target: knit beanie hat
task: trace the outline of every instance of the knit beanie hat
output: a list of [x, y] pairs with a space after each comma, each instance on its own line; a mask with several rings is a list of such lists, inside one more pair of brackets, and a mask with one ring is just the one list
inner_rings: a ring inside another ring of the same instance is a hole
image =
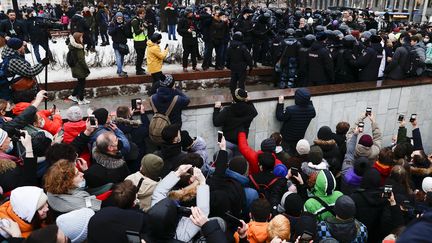
[[43, 228], [33, 231], [28, 238], [27, 238], [22, 242], [27, 243], [38, 243], [42, 242], [47, 243], [55, 243], [57, 242], [57, 238], [58, 226], [54, 224], [52, 224]]
[[426, 193], [430, 192], [431, 190], [432, 192], [432, 177], [425, 177], [422, 182], [422, 190]]
[[171, 124], [163, 129], [161, 135], [163, 140], [168, 143], [172, 143], [173, 139], [178, 136], [178, 132], [180, 129], [180, 125], [178, 124]]
[[184, 130], [182, 131], [181, 132], [181, 141], [183, 149], [185, 150], [191, 146], [193, 144], [194, 140], [189, 134], [188, 131]]
[[233, 94], [232, 95], [233, 99], [235, 102], [239, 102], [246, 101], [246, 100], [248, 97], [247, 91], [244, 90], [240, 88], [237, 88]]
[[8, 136], [7, 132], [6, 132], [2, 129], [0, 127], [0, 145], [2, 145], [4, 143]]
[[86, 208], [80, 208], [82, 209], [75, 210], [61, 215], [56, 219], [56, 223], [60, 230], [70, 239], [72, 243], [80, 243], [87, 239], [87, 234], [88, 224], [91, 218], [95, 213], [92, 209]]
[[311, 164], [317, 165], [321, 163], [323, 158], [323, 153], [322, 149], [318, 146], [316, 145], [312, 145], [310, 148], [310, 153], [309, 151], [308, 157], [309, 161], [313, 163]]
[[116, 18], [119, 17], [123, 17], [123, 16], [122, 12], [117, 12], [115, 16]]
[[16, 50], [20, 49], [23, 45], [23, 41], [17, 38], [10, 38], [7, 42], [7, 46], [14, 50]]
[[308, 231], [308, 232], [313, 234], [313, 236], [314, 240], [317, 232], [316, 228], [317, 226], [316, 216], [312, 214], [308, 213], [305, 213], [301, 215], [294, 227], [295, 231], [295, 236], [301, 236], [304, 232]]
[[285, 178], [288, 173], [288, 171], [287, 167], [283, 164], [279, 164], [275, 166], [273, 170], [273, 174], [278, 177]]
[[10, 204], [15, 214], [27, 222], [31, 222], [34, 216], [36, 211], [42, 207], [47, 201], [48, 198], [41, 188], [33, 186], [22, 186], [24, 187], [19, 187], [12, 190], [10, 198]]
[[242, 156], [237, 156], [230, 160], [229, 165], [228, 164], [229, 169], [242, 175], [246, 175], [247, 177], [249, 166], [249, 165], [246, 159]]
[[309, 154], [310, 150], [310, 146], [309, 142], [305, 139], [302, 139], [298, 141], [296, 146], [296, 150], [299, 155], [305, 155]]
[[370, 168], [369, 163], [369, 161], [367, 157], [362, 157], [364, 156], [360, 157], [359, 156], [356, 160], [355, 158], [353, 168], [355, 174], [358, 176], [363, 176], [367, 169]]
[[342, 195], [336, 200], [334, 208], [336, 215], [342, 219], [349, 219], [354, 218], [354, 217], [356, 213], [356, 206], [354, 202], [350, 197], [346, 195]]
[[159, 83], [161, 87], [165, 87], [172, 88], [174, 84], [174, 80], [172, 76], [173, 75], [168, 74], [163, 75], [166, 76], [160, 80]]
[[276, 148], [276, 143], [273, 138], [268, 138], [264, 140], [263, 140], [261, 144], [261, 150], [264, 152], [269, 152], [274, 153], [274, 152]]
[[48, 199], [47, 195], [43, 192], [40, 195], [40, 196], [38, 200], [36, 208], [39, 210], [40, 209], [47, 203]]
[[109, 113], [107, 109], [103, 108], [100, 108], [93, 111], [93, 114], [97, 120], [99, 126], [100, 125], [105, 125], [107, 121]]
[[73, 106], [69, 108], [68, 109], [66, 113], [66, 117], [69, 121], [76, 122], [82, 120], [82, 111], [80, 107], [78, 106]]
[[303, 210], [304, 200], [296, 193], [291, 192], [287, 191], [283, 196], [281, 200], [281, 205], [283, 208], [285, 213], [290, 216], [299, 217], [301, 214]]
[[157, 180], [157, 179], [160, 175], [161, 172], [164, 165], [164, 163], [163, 159], [156, 155], [152, 154], [147, 154], [142, 158], [141, 163], [141, 167], [140, 171], [144, 176], [148, 177], [153, 180]]
[[367, 134], [365, 134], [361, 136], [359, 140], [358, 144], [362, 145], [366, 147], [372, 147], [373, 143], [373, 140], [371, 136]]
[[321, 127], [318, 131], [317, 135], [318, 139], [327, 141], [333, 139], [333, 133], [330, 127], [326, 126], [322, 126], [324, 127]]

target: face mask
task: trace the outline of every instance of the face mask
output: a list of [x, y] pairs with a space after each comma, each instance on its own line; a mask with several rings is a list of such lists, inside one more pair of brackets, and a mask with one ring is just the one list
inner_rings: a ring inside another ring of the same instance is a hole
[[84, 179], [78, 184], [78, 188], [83, 189], [86, 187], [86, 180]]
[[10, 142], [9, 145], [8, 150], [7, 148], [6, 153], [8, 153], [12, 152], [13, 148], [14, 148], [13, 143], [14, 142]]
[[428, 43], [430, 40], [426, 38], [425, 37], [423, 41], [426, 43]]
[[310, 17], [310, 13], [307, 13], [306, 16], [309, 17]]
[[40, 128], [43, 128], [45, 124], [45, 120], [43, 119], [42, 119], [39, 121], [40, 125], [39, 123]]
[[361, 41], [364, 42], [365, 42], [365, 38], [361, 38]]

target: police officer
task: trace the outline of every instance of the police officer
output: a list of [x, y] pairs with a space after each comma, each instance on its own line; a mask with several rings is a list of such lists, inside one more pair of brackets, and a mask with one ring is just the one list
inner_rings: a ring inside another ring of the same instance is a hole
[[381, 45], [381, 37], [376, 35], [372, 35], [365, 43], [364, 41], [365, 47], [361, 56], [357, 59], [356, 66], [360, 69], [359, 73], [359, 77], [358, 81], [362, 82], [365, 81], [376, 81], [378, 78], [379, 70], [382, 58], [383, 58], [383, 48]]
[[329, 50], [325, 46], [325, 42], [327, 39], [327, 35], [323, 32], [319, 32], [316, 36], [316, 41], [312, 45], [310, 51], [308, 55], [308, 67], [307, 71], [308, 81], [310, 85], [319, 85], [330, 84], [334, 82], [334, 66], [332, 58]]
[[354, 46], [356, 42], [355, 36], [348, 35], [343, 38], [342, 43], [343, 47], [337, 52], [336, 56], [335, 69], [335, 73], [336, 83], [343, 83], [356, 82], [358, 79], [358, 69], [356, 66], [356, 57], [354, 54]]
[[251, 55], [248, 50], [246, 46], [242, 43], [243, 39], [243, 34], [238, 31], [233, 34], [233, 39], [230, 43], [227, 54], [226, 67], [231, 70], [230, 90], [232, 94], [238, 88], [245, 89], [245, 85], [246, 73], [247, 68], [249, 65], [249, 72], [251, 72], [253, 64]]
[[280, 79], [279, 88], [290, 88], [294, 87], [294, 84], [297, 78], [298, 56], [300, 45], [296, 38], [294, 37], [295, 31], [294, 29], [288, 29], [287, 32], [288, 37], [283, 41], [283, 51], [280, 60], [281, 74]]
[[132, 32], [134, 43], [134, 48], [136, 52], [136, 75], [144, 75], [145, 71], [142, 67], [143, 62], [147, 45], [146, 42], [148, 38], [147, 34], [148, 34], [147, 24], [145, 21], [145, 9], [143, 8], [139, 8], [136, 12], [136, 17], [132, 19], [131, 24], [132, 28]]
[[312, 45], [316, 40], [315, 36], [311, 34], [305, 36], [302, 40], [302, 45], [299, 50], [298, 59], [298, 76], [296, 84], [297, 87], [303, 87], [308, 86], [308, 81], [307, 75], [308, 67], [308, 61], [310, 49]]
[[249, 51], [252, 49], [253, 41], [253, 37], [252, 33], [253, 29], [252, 17], [254, 13], [252, 9], [246, 8], [245, 8], [242, 13], [241, 17], [239, 17], [237, 21], [234, 25], [234, 31], [240, 31], [243, 35], [243, 40], [244, 46], [245, 44]]

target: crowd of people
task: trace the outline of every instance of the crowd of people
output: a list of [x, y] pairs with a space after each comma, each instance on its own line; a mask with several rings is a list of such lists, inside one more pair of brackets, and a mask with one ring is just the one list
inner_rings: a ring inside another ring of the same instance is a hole
[[[99, 107], [85, 115], [79, 105], [70, 107], [62, 118], [58, 109], [45, 110], [38, 108], [48, 94], [31, 79], [50, 63], [49, 55], [33, 66], [23, 57], [26, 51], [26, 40], [14, 35], [19, 28], [6, 29], [0, 36], [3, 57], [0, 107], [0, 184], [2, 199], [0, 210], [0, 239], [9, 242], [90, 242], [150, 242], [273, 242], [428, 242], [432, 223], [432, 160], [424, 149], [418, 121], [422, 116], [408, 118], [400, 117], [398, 133], [391, 144], [384, 144], [380, 127], [372, 110], [363, 111], [356, 122], [340, 121], [335, 128], [321, 126], [312, 142], [305, 139], [306, 130], [317, 114], [308, 89], [303, 86], [343, 82], [374, 81], [382, 77], [397, 79], [423, 75], [427, 67], [431, 26], [402, 25], [378, 30], [378, 23], [369, 12], [338, 12], [286, 11], [244, 8], [233, 22], [230, 7], [204, 7], [200, 9], [186, 8], [181, 14], [177, 33], [182, 36], [184, 52], [183, 66], [187, 72], [188, 56], [192, 55], [192, 68], [197, 71], [197, 39], [201, 34], [206, 47], [202, 69], [211, 68], [213, 48], [216, 52], [215, 69], [231, 68], [232, 74], [231, 92], [233, 103], [223, 108], [220, 101], [215, 103], [212, 123], [207, 128], [218, 127], [218, 148], [215, 154], [209, 154], [206, 141], [199, 133], [195, 138], [182, 128], [182, 111], [190, 102], [190, 98], [182, 92], [171, 75], [162, 73], [163, 60], [168, 51], [159, 47], [162, 37], [159, 32], [150, 33], [146, 18], [148, 9], [136, 8], [136, 16], [126, 20], [130, 12], [117, 11], [106, 26], [116, 54], [118, 75], [125, 77], [122, 62], [127, 49], [127, 39], [132, 36], [138, 57], [147, 56], [147, 68], [154, 80], [149, 99], [154, 115], [147, 115], [142, 101], [134, 100], [134, 107], [120, 106], [114, 111]], [[268, 57], [281, 88], [297, 87], [294, 98], [296, 104], [286, 107], [283, 95], [275, 103], [275, 116], [282, 127], [259, 142], [261, 150], [255, 150], [248, 142], [250, 123], [259, 115], [244, 86], [244, 78], [257, 62], [265, 64]], [[69, 98], [80, 104], [89, 103], [84, 97], [85, 78], [90, 74], [85, 59], [85, 49], [97, 46], [89, 40], [88, 30], [71, 26], [74, 30], [69, 39], [69, 52], [66, 59], [78, 84]], [[175, 21], [168, 21], [170, 38], [176, 39]], [[83, 16], [78, 13], [73, 16], [78, 24]], [[142, 62], [138, 62], [137, 72], [144, 72]], [[365, 123], [370, 123], [371, 134], [366, 134]], [[172, 11], [177, 8], [171, 3], [166, 10]]]

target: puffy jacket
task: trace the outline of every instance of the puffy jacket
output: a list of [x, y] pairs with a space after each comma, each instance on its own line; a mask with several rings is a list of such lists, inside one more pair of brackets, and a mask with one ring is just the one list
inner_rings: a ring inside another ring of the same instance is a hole
[[162, 69], [163, 60], [165, 59], [168, 53], [168, 49], [166, 49], [162, 51], [157, 43], [153, 43], [150, 39], [147, 42], [147, 51], [146, 55], [147, 61], [147, 67], [150, 74], [158, 72], [160, 72]]
[[80, 121], [76, 122], [65, 122], [63, 126], [64, 133], [63, 138], [63, 142], [68, 144], [72, 142], [80, 133], [85, 131], [86, 127], [86, 121]]
[[230, 69], [230, 70], [234, 72], [237, 71], [237, 72], [244, 71], [246, 70], [247, 66], [252, 67], [253, 63], [252, 62], [252, 57], [246, 46], [241, 42], [234, 40], [233, 39], [230, 43], [227, 54], [226, 63], [226, 67]]
[[277, 104], [276, 112], [276, 116], [277, 120], [283, 122], [280, 132], [282, 135], [285, 142], [292, 143], [296, 143], [301, 139], [303, 139], [306, 131], [311, 121], [316, 115], [315, 109], [310, 99], [311, 97], [309, 91], [306, 89], [302, 88], [295, 91], [295, 105], [289, 106], [284, 110], [284, 104]]
[[238, 131], [246, 131], [246, 135], [248, 134], [250, 125], [252, 121], [258, 114], [252, 102], [237, 102], [229, 106], [222, 109], [218, 108], [214, 108], [213, 117], [213, 125], [217, 127], [221, 127], [224, 134], [226, 140], [237, 145], [238, 141]]
[[[264, 153], [260, 150], [256, 151], [249, 146], [247, 139], [246, 133], [244, 132], [239, 132], [238, 137], [238, 148], [240, 152], [245, 158], [248, 161], [249, 165], [249, 175], [253, 175], [260, 172], [258, 158], [259, 154]], [[280, 160], [276, 158], [276, 154], [272, 152], [272, 154], [275, 159], [275, 166], [278, 164], [283, 164]]]
[[[63, 121], [62, 120], [61, 116], [56, 114], [52, 115], [51, 111], [45, 110], [39, 110], [37, 113], [40, 117], [44, 119], [45, 124], [43, 128], [42, 129], [47, 131], [53, 135], [57, 134], [57, 132], [61, 129]], [[30, 103], [25, 102], [21, 102], [17, 104], [16, 105], [12, 110], [13, 114], [18, 115], [31, 105]], [[53, 120], [51, 120], [47, 117], [52, 116]]]
[[73, 57], [75, 64], [72, 68], [71, 66], [72, 76], [73, 78], [82, 79], [87, 77], [90, 73], [90, 71], [86, 62], [85, 58], [84, 45], [82, 44], [76, 43], [75, 39], [74, 38], [70, 38], [70, 43], [68, 47], [70, 52]]
[[404, 44], [404, 45], [397, 48], [393, 56], [392, 60], [387, 66], [384, 71], [388, 78], [398, 80], [398, 79], [402, 79], [406, 77], [406, 71], [408, 70], [409, 62], [409, 51], [408, 51], [410, 47]]
[[[334, 207], [336, 201], [339, 197], [343, 195], [340, 191], [335, 191], [336, 185], [336, 181], [333, 175], [330, 171], [326, 170], [321, 170], [318, 174], [314, 188], [312, 192], [314, 196], [319, 198], [325, 202], [329, 207]], [[323, 205], [314, 198], [309, 198], [304, 205], [304, 210], [317, 216], [317, 220], [321, 221], [333, 215], [327, 211]]]
[[158, 183], [158, 182], [154, 181], [151, 179], [142, 175], [139, 171], [133, 174], [132, 174], [125, 178], [125, 180], [129, 180], [132, 181], [135, 186], [138, 186], [139, 180], [143, 179], [141, 186], [138, 189], [137, 198], [139, 201], [139, 208], [146, 212], [150, 209], [152, 195]]
[[108, 34], [111, 35], [113, 43], [113, 47], [114, 49], [118, 49], [119, 44], [126, 44], [127, 42], [127, 36], [125, 30], [125, 22], [121, 23], [119, 23], [115, 20], [109, 24], [108, 30]]
[[170, 88], [164, 87], [158, 87], [156, 94], [151, 96], [152, 101], [159, 113], [165, 113], [170, 105], [174, 97], [178, 95], [177, 101], [172, 111], [169, 116], [171, 124], [175, 124], [176, 123], [181, 125], [182, 123], [181, 114], [183, 109], [187, 107], [190, 102], [190, 98], [184, 94], [181, 90], [177, 89]]

